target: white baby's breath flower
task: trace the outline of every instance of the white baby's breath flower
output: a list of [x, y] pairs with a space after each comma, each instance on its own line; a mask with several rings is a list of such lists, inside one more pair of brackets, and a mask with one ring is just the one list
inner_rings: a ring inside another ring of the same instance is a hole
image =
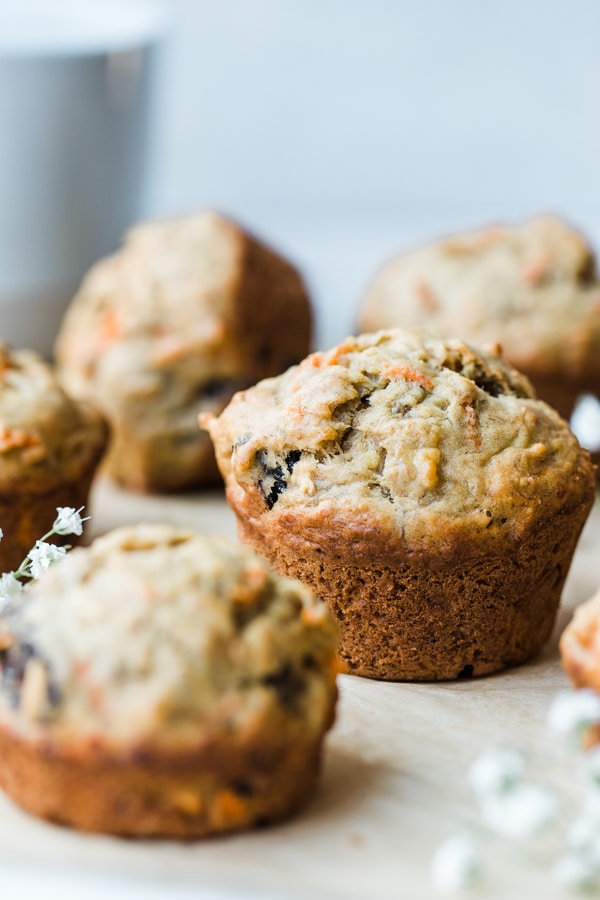
[[19, 580], [15, 576], [13, 572], [5, 573], [0, 576], [0, 599], [10, 600], [22, 592], [23, 586]]
[[475, 759], [468, 771], [468, 783], [478, 797], [483, 798], [491, 794], [502, 793], [521, 781], [524, 775], [526, 759], [524, 754], [517, 748], [500, 746], [488, 750]]
[[551, 871], [552, 877], [565, 887], [581, 891], [595, 891], [600, 884], [599, 872], [584, 856], [573, 852], [567, 852], [557, 860]]
[[66, 555], [66, 549], [44, 541], [38, 540], [28, 555], [30, 562], [29, 570], [31, 575], [34, 579], [39, 578], [42, 573], [49, 569], [51, 565], [62, 558]]
[[490, 794], [481, 801], [481, 814], [484, 821], [493, 831], [506, 837], [522, 840], [537, 835], [555, 820], [558, 813], [559, 805], [558, 798], [552, 789], [547, 786], [521, 783], [516, 785], [508, 791], [496, 795]]
[[55, 534], [62, 535], [73, 534], [79, 536], [83, 533], [83, 522], [87, 521], [90, 517], [81, 518], [81, 512], [84, 507], [81, 507], [77, 510], [70, 507], [60, 507], [56, 509], [58, 514], [53, 524], [52, 530]]
[[480, 880], [483, 874], [483, 863], [477, 847], [472, 837], [467, 833], [459, 833], [449, 838], [439, 846], [432, 859], [430, 872], [433, 884], [441, 891], [448, 893], [453, 893], [474, 885]]
[[600, 874], [600, 823], [596, 817], [589, 816], [585, 814], [571, 823], [567, 831], [566, 841], [568, 849], [584, 857]]
[[547, 723], [550, 730], [556, 734], [578, 742], [581, 736], [581, 732], [592, 725], [600, 723], [600, 695], [592, 689], [582, 689], [575, 691], [568, 691], [559, 693], [550, 706], [547, 715]]
[[581, 810], [581, 816], [587, 820], [594, 823], [594, 826], [600, 834], [600, 791], [593, 789], [585, 791], [585, 794]]
[[23, 589], [21, 582], [15, 577], [14, 573], [5, 573], [0, 576], [0, 612], [5, 611], [13, 599], [21, 593]]
[[[16, 570], [11, 572], [0, 574], [0, 613], [4, 614], [11, 605], [12, 601], [24, 590], [23, 580], [27, 581], [37, 578], [52, 565], [66, 555], [68, 547], [60, 547], [47, 542], [47, 538], [57, 534], [63, 535], [72, 534], [81, 535], [83, 530], [83, 524], [90, 517], [82, 518], [81, 513], [84, 507], [77, 509], [70, 507], [57, 507], [57, 516], [51, 529], [39, 539]], [[0, 541], [4, 535], [0, 527]]]

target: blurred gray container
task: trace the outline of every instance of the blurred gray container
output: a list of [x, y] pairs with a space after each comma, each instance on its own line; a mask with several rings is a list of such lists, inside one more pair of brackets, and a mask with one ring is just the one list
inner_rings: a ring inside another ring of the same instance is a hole
[[0, 3], [0, 339], [17, 346], [33, 348], [49, 357], [61, 317], [83, 274], [95, 260], [115, 249], [125, 229], [139, 217], [147, 156], [152, 91], [158, 45], [165, 29], [161, 6], [144, 0], [54, 0], [45, 3], [24, 1], [17, 5]]

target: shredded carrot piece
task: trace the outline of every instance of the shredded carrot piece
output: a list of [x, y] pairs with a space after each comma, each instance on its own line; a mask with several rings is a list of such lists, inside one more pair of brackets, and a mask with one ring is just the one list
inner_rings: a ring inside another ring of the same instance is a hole
[[434, 293], [428, 284], [421, 280], [416, 286], [417, 297], [421, 306], [427, 311], [434, 312], [439, 308], [439, 304]]
[[7, 633], [3, 633], [5, 634], [0, 634], [0, 652], [9, 648], [14, 644], [15, 640], [14, 635]]
[[347, 342], [341, 344], [333, 351], [327, 360], [327, 365], [331, 366], [339, 364], [340, 358], [347, 353], [352, 352], [355, 348], [355, 344], [352, 342]]
[[155, 350], [152, 355], [152, 361], [158, 364], [172, 362], [184, 356], [188, 349], [188, 345], [182, 340], [174, 335], [165, 335], [158, 339]]
[[339, 657], [335, 656], [332, 663], [332, 670], [334, 675], [340, 674], [344, 674], [348, 673], [349, 669], [348, 664]]
[[529, 263], [522, 269], [522, 279], [528, 284], [533, 285], [538, 284], [543, 281], [548, 271], [548, 264], [546, 260], [540, 259], [529, 261]]
[[38, 447], [42, 444], [39, 437], [36, 433], [22, 431], [21, 429], [11, 428], [4, 423], [0, 421], [0, 452], [9, 450], [15, 448], [31, 448]]
[[308, 368], [312, 367], [317, 368], [321, 366], [323, 361], [322, 355], [319, 353], [313, 353], [306, 357], [300, 364], [300, 368]]
[[122, 326], [119, 317], [118, 311], [115, 309], [108, 310], [99, 324], [96, 334], [97, 336], [97, 341], [100, 345], [104, 345], [112, 343], [117, 340], [122, 336]]
[[246, 582], [235, 587], [232, 592], [232, 599], [236, 602], [242, 604], [250, 603], [257, 599], [260, 593], [263, 589], [267, 581], [267, 574], [261, 567], [251, 568], [246, 570]]
[[433, 382], [423, 373], [408, 367], [398, 366], [390, 366], [385, 368], [385, 374], [391, 379], [398, 378], [417, 383], [429, 391], [433, 390]]
[[156, 591], [152, 585], [144, 582], [141, 586], [144, 599], [148, 605], [152, 605], [156, 602], [157, 596]]
[[317, 606], [311, 607], [304, 607], [301, 612], [301, 619], [304, 624], [309, 626], [313, 626], [321, 624], [324, 618], [324, 611], [323, 607]]
[[172, 803], [179, 811], [188, 816], [196, 816], [201, 812], [203, 804], [202, 797], [196, 792], [191, 789], [185, 789], [181, 788], [172, 797]]
[[481, 447], [481, 435], [479, 430], [477, 416], [473, 406], [466, 401], [461, 404], [465, 417], [466, 433], [468, 437], [476, 447]]
[[88, 694], [93, 707], [98, 710], [104, 708], [104, 691], [94, 682], [89, 673], [89, 663], [83, 660], [75, 660], [74, 664], [74, 668], [80, 682]]
[[301, 399], [298, 399], [298, 401], [290, 405], [289, 412], [292, 418], [297, 422], [301, 421], [305, 415], [305, 410]]
[[247, 803], [240, 797], [231, 791], [226, 790], [218, 793], [213, 802], [213, 812], [218, 821], [224, 824], [234, 824], [244, 822], [247, 816]]

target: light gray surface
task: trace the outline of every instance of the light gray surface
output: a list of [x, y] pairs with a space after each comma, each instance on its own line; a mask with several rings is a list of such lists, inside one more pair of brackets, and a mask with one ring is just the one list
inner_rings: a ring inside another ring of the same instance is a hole
[[[0, 337], [18, 346], [32, 347], [48, 355], [63, 311], [89, 266], [116, 247], [125, 228], [139, 216], [145, 166], [148, 120], [156, 41], [162, 32], [149, 21], [132, 22], [128, 12], [132, 0], [87, 3], [89, 14], [96, 9], [96, 19], [85, 20], [76, 4], [61, 0], [51, 6], [30, 0], [11, 5], [0, 1], [0, 194]], [[66, 24], [76, 19], [71, 30]], [[39, 11], [44, 5], [46, 17]]]

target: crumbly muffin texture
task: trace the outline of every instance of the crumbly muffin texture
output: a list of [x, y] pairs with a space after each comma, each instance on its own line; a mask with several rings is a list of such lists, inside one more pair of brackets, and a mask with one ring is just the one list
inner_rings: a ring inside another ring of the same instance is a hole
[[564, 420], [550, 407], [536, 398], [529, 382], [499, 358], [497, 348], [480, 354], [461, 342], [397, 330], [352, 337], [330, 352], [313, 354], [299, 366], [235, 396], [221, 416], [200, 419], [210, 431], [242, 539], [266, 556], [277, 570], [306, 582], [330, 607], [340, 624], [340, 655], [353, 673], [386, 679], [435, 680], [485, 674], [525, 661], [538, 651], [550, 633], [574, 547], [595, 495], [593, 467]]
[[115, 751], [149, 743], [167, 748], [194, 745], [202, 734], [251, 731], [259, 719], [265, 727], [278, 725], [302, 731], [306, 737], [320, 734], [330, 714], [334, 678], [335, 630], [326, 609], [301, 585], [275, 575], [261, 558], [224, 540], [203, 537], [167, 526], [147, 526], [119, 529], [98, 540], [88, 549], [75, 550], [20, 598], [13, 611], [3, 617], [1, 675], [2, 716], [24, 733], [43, 733], [60, 747], [90, 739]]
[[86, 467], [89, 455], [105, 442], [105, 426], [98, 412], [87, 404], [74, 401], [62, 388], [52, 368], [35, 353], [27, 350], [14, 350], [0, 343], [0, 492], [13, 490], [17, 487], [24, 491], [45, 490], [63, 482], [80, 478], [82, 468]]
[[51, 367], [36, 354], [26, 350], [14, 350], [0, 343], [0, 527], [4, 531], [0, 546], [0, 571], [16, 570], [39, 537], [52, 526], [58, 506], [79, 507], [87, 503], [89, 488], [98, 463], [106, 447], [107, 431], [102, 415], [85, 402], [76, 401], [66, 394]]
[[546, 518], [560, 507], [571, 489], [571, 479], [589, 480], [591, 465], [565, 422], [548, 406], [536, 398], [529, 381], [505, 363], [493, 348], [489, 354], [477, 353], [459, 341], [442, 341], [416, 333], [396, 330], [351, 338], [331, 352], [312, 354], [300, 366], [235, 396], [220, 418], [203, 418], [214, 440], [232, 503], [250, 517], [278, 518], [302, 509], [305, 516], [333, 525], [350, 517], [362, 534], [372, 535], [381, 529], [399, 534], [406, 551], [435, 544], [439, 555], [452, 555], [458, 541], [474, 538], [485, 543], [501, 532], [516, 542], [543, 505]]
[[390, 261], [382, 268], [368, 290], [358, 314], [359, 330], [367, 331], [396, 326], [420, 326], [441, 335], [457, 335], [478, 345], [499, 340], [508, 361], [530, 377], [540, 395], [568, 417], [580, 392], [600, 393], [600, 289], [593, 252], [582, 236], [558, 219], [546, 215], [516, 226], [497, 226], [442, 240]]
[[170, 526], [150, 525], [120, 529], [71, 554], [11, 605], [0, 621], [0, 785], [19, 805], [41, 817], [85, 830], [129, 835], [196, 838], [263, 824], [291, 815], [311, 795], [319, 771], [323, 738], [333, 721], [336, 698], [336, 632], [328, 611], [301, 585], [278, 576], [248, 550], [216, 538], [203, 537]]
[[132, 488], [165, 491], [213, 482], [218, 476], [210, 441], [196, 429], [198, 411], [220, 411], [235, 391], [269, 375], [278, 373], [304, 357], [310, 348], [311, 314], [308, 297], [297, 270], [234, 224], [215, 213], [202, 213], [182, 219], [144, 224], [130, 230], [119, 253], [98, 263], [86, 277], [64, 320], [55, 349], [63, 380], [74, 395], [92, 398], [103, 408], [112, 426], [112, 444], [106, 465], [114, 477]]

